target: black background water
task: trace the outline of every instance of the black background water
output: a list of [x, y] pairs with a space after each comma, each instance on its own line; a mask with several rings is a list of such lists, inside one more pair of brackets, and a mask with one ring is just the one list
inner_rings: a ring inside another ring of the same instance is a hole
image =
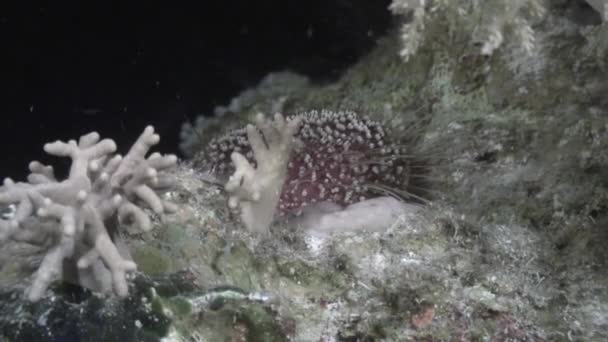
[[391, 18], [387, 8], [389, 1], [317, 0], [221, 1], [199, 1], [192, 7], [143, 5], [133, 2], [92, 4], [88, 2], [54, 4], [39, 2], [21, 2], [0, 4], [0, 177], [24, 178], [29, 160], [36, 159], [57, 164], [60, 169], [67, 167], [69, 161], [59, 161], [45, 157], [42, 147], [44, 142], [74, 138], [93, 130], [116, 140], [121, 148], [126, 149], [147, 124], [153, 124], [163, 138], [159, 148], [164, 152], [177, 153], [179, 127], [184, 121], [211, 112], [216, 105], [224, 105], [241, 90], [254, 85], [268, 72], [289, 69], [308, 75], [318, 82], [333, 78], [363, 55], [387, 29]]

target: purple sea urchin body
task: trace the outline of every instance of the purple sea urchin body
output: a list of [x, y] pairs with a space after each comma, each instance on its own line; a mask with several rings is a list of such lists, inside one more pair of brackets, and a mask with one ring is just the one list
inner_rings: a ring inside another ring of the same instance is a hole
[[302, 142], [301, 148], [295, 152], [290, 160], [287, 179], [284, 185], [279, 208], [283, 211], [293, 211], [317, 202], [327, 201], [344, 206], [364, 200], [380, 193], [398, 195], [401, 189], [406, 190], [408, 182], [407, 175], [410, 169], [409, 160], [398, 156], [407, 154], [406, 147], [396, 145], [388, 141], [386, 132], [380, 123], [366, 118], [360, 118], [353, 112], [324, 112], [301, 113], [303, 123], [296, 137]]
[[[306, 207], [321, 202], [329, 202], [345, 206], [370, 198], [386, 195], [404, 199], [421, 200], [420, 192], [412, 175], [421, 173], [424, 168], [421, 162], [412, 151], [411, 137], [403, 137], [397, 140], [388, 133], [388, 129], [378, 122], [365, 117], [361, 118], [354, 112], [311, 111], [286, 118], [290, 120], [297, 116], [301, 123], [294, 137], [296, 141], [294, 150], [289, 159], [286, 178], [283, 184], [278, 205], [279, 213], [298, 213]], [[230, 157], [233, 152], [238, 152], [245, 156], [252, 165], [256, 164], [245, 129], [239, 129], [212, 140], [196, 163], [201, 167], [219, 177], [225, 177], [235, 172]]]

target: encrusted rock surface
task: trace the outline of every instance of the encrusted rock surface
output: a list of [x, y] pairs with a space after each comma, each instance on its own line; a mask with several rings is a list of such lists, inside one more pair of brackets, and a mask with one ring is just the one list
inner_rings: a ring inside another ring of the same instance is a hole
[[[269, 238], [253, 238], [228, 208], [222, 186], [213, 184], [186, 163], [174, 171], [180, 185], [168, 198], [180, 205], [178, 213], [164, 217], [151, 232], [134, 232], [125, 238], [142, 273], [165, 279], [176, 272], [187, 270], [189, 287], [172, 285], [172, 291], [161, 291], [162, 282], [146, 283], [147, 291], [156, 292], [164, 315], [171, 320], [163, 341], [215, 340], [252, 341], [459, 341], [480, 340], [503, 341], [600, 341], [608, 339], [608, 284], [606, 242], [608, 238], [608, 88], [605, 45], [608, 29], [600, 20], [580, 20], [581, 15], [598, 15], [593, 11], [581, 14], [572, 1], [557, 1], [535, 28], [539, 50], [534, 57], [511, 55], [507, 46], [499, 47], [490, 58], [478, 55], [478, 49], [459, 45], [458, 40], [428, 38], [406, 64], [400, 59], [397, 33], [380, 41], [376, 49], [331, 85], [299, 84], [297, 92], [281, 95], [280, 91], [250, 92], [246, 104], [227, 116], [232, 120], [250, 120], [257, 111], [272, 112], [271, 104], [280, 99], [284, 113], [315, 109], [354, 110], [398, 127], [402, 121], [419, 123], [420, 144], [436, 151], [443, 161], [428, 176], [437, 179], [433, 203], [414, 215], [404, 215], [385, 231], [340, 234], [330, 237], [309, 236], [282, 221], [272, 225]], [[30, 321], [38, 317], [25, 316], [18, 306], [3, 305], [1, 327], [7, 327], [7, 319]], [[195, 310], [192, 303], [210, 293], [221, 298]], [[3, 263], [2, 278], [18, 271]], [[115, 301], [98, 301], [107, 310]], [[442, 32], [440, 22], [427, 32]], [[131, 291], [131, 296], [143, 296], [140, 291]], [[64, 300], [58, 291], [54, 300]]]

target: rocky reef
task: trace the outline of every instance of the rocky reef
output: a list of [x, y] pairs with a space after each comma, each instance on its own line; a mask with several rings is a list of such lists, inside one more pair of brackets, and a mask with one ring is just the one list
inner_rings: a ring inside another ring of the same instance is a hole
[[400, 55], [402, 40], [397, 30], [379, 41], [376, 48], [339, 78], [321, 85], [287, 72], [278, 73], [219, 110], [222, 115], [188, 126], [183, 135], [189, 152], [213, 138], [218, 126], [229, 129], [245, 126], [259, 113], [298, 113], [311, 110], [354, 111], [396, 128], [393, 134], [415, 135], [418, 148], [439, 159], [425, 176], [432, 181], [430, 202], [417, 211], [404, 213], [383, 230], [341, 232], [319, 236], [305, 233], [286, 220], [275, 220], [267, 237], [254, 236], [242, 225], [239, 215], [228, 207], [224, 184], [202, 172], [194, 163], [183, 161], [171, 173], [178, 185], [163, 198], [178, 204], [176, 213], [154, 217], [152, 231], [127, 230], [123, 238], [139, 271], [129, 279], [129, 296], [123, 300], [55, 283], [39, 303], [24, 302], [19, 285], [38, 260], [30, 254], [17, 263], [3, 248], [0, 277], [6, 285], [0, 297], [0, 332], [7, 341], [25, 341], [34, 336], [59, 341], [59, 336], [77, 336], [82, 340], [94, 341], [94, 322], [102, 322], [122, 340], [155, 341], [600, 341], [608, 339], [608, 284], [606, 243], [608, 236], [608, 81], [606, 74], [608, 28], [598, 12], [581, 1], [555, 1], [547, 4], [543, 18], [531, 24], [536, 36], [532, 55], [502, 44], [488, 56], [462, 32], [450, 29], [448, 21], [425, 21], [425, 38], [406, 62]]

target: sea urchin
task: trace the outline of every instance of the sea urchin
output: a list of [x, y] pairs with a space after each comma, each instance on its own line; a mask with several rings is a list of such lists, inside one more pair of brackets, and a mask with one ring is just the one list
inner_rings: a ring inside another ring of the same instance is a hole
[[[386, 196], [410, 202], [423, 202], [425, 197], [425, 175], [428, 164], [415, 151], [412, 136], [395, 137], [380, 123], [365, 117], [361, 118], [355, 112], [333, 112], [324, 110], [301, 113], [284, 119], [281, 115], [276, 115], [273, 122], [264, 120], [263, 116], [258, 116], [255, 127], [251, 125], [244, 129], [235, 130], [212, 140], [195, 162], [198, 166], [220, 179], [230, 177], [226, 189], [233, 194], [249, 180], [254, 188], [261, 188], [259, 177], [266, 176], [273, 179], [278, 185], [271, 196], [277, 199], [265, 204], [272, 206], [272, 212], [262, 225], [269, 225], [275, 210], [281, 215], [290, 214], [298, 215], [310, 207], [322, 207], [329, 203], [340, 208], [362, 202], [368, 199]], [[252, 189], [248, 195], [243, 194], [232, 197], [233, 201], [244, 200], [255, 202], [260, 200], [260, 195], [255, 196]], [[269, 176], [272, 171], [252, 173], [262, 167], [280, 171]], [[268, 166], [261, 163], [276, 164], [276, 158], [283, 159], [283, 165]]]

